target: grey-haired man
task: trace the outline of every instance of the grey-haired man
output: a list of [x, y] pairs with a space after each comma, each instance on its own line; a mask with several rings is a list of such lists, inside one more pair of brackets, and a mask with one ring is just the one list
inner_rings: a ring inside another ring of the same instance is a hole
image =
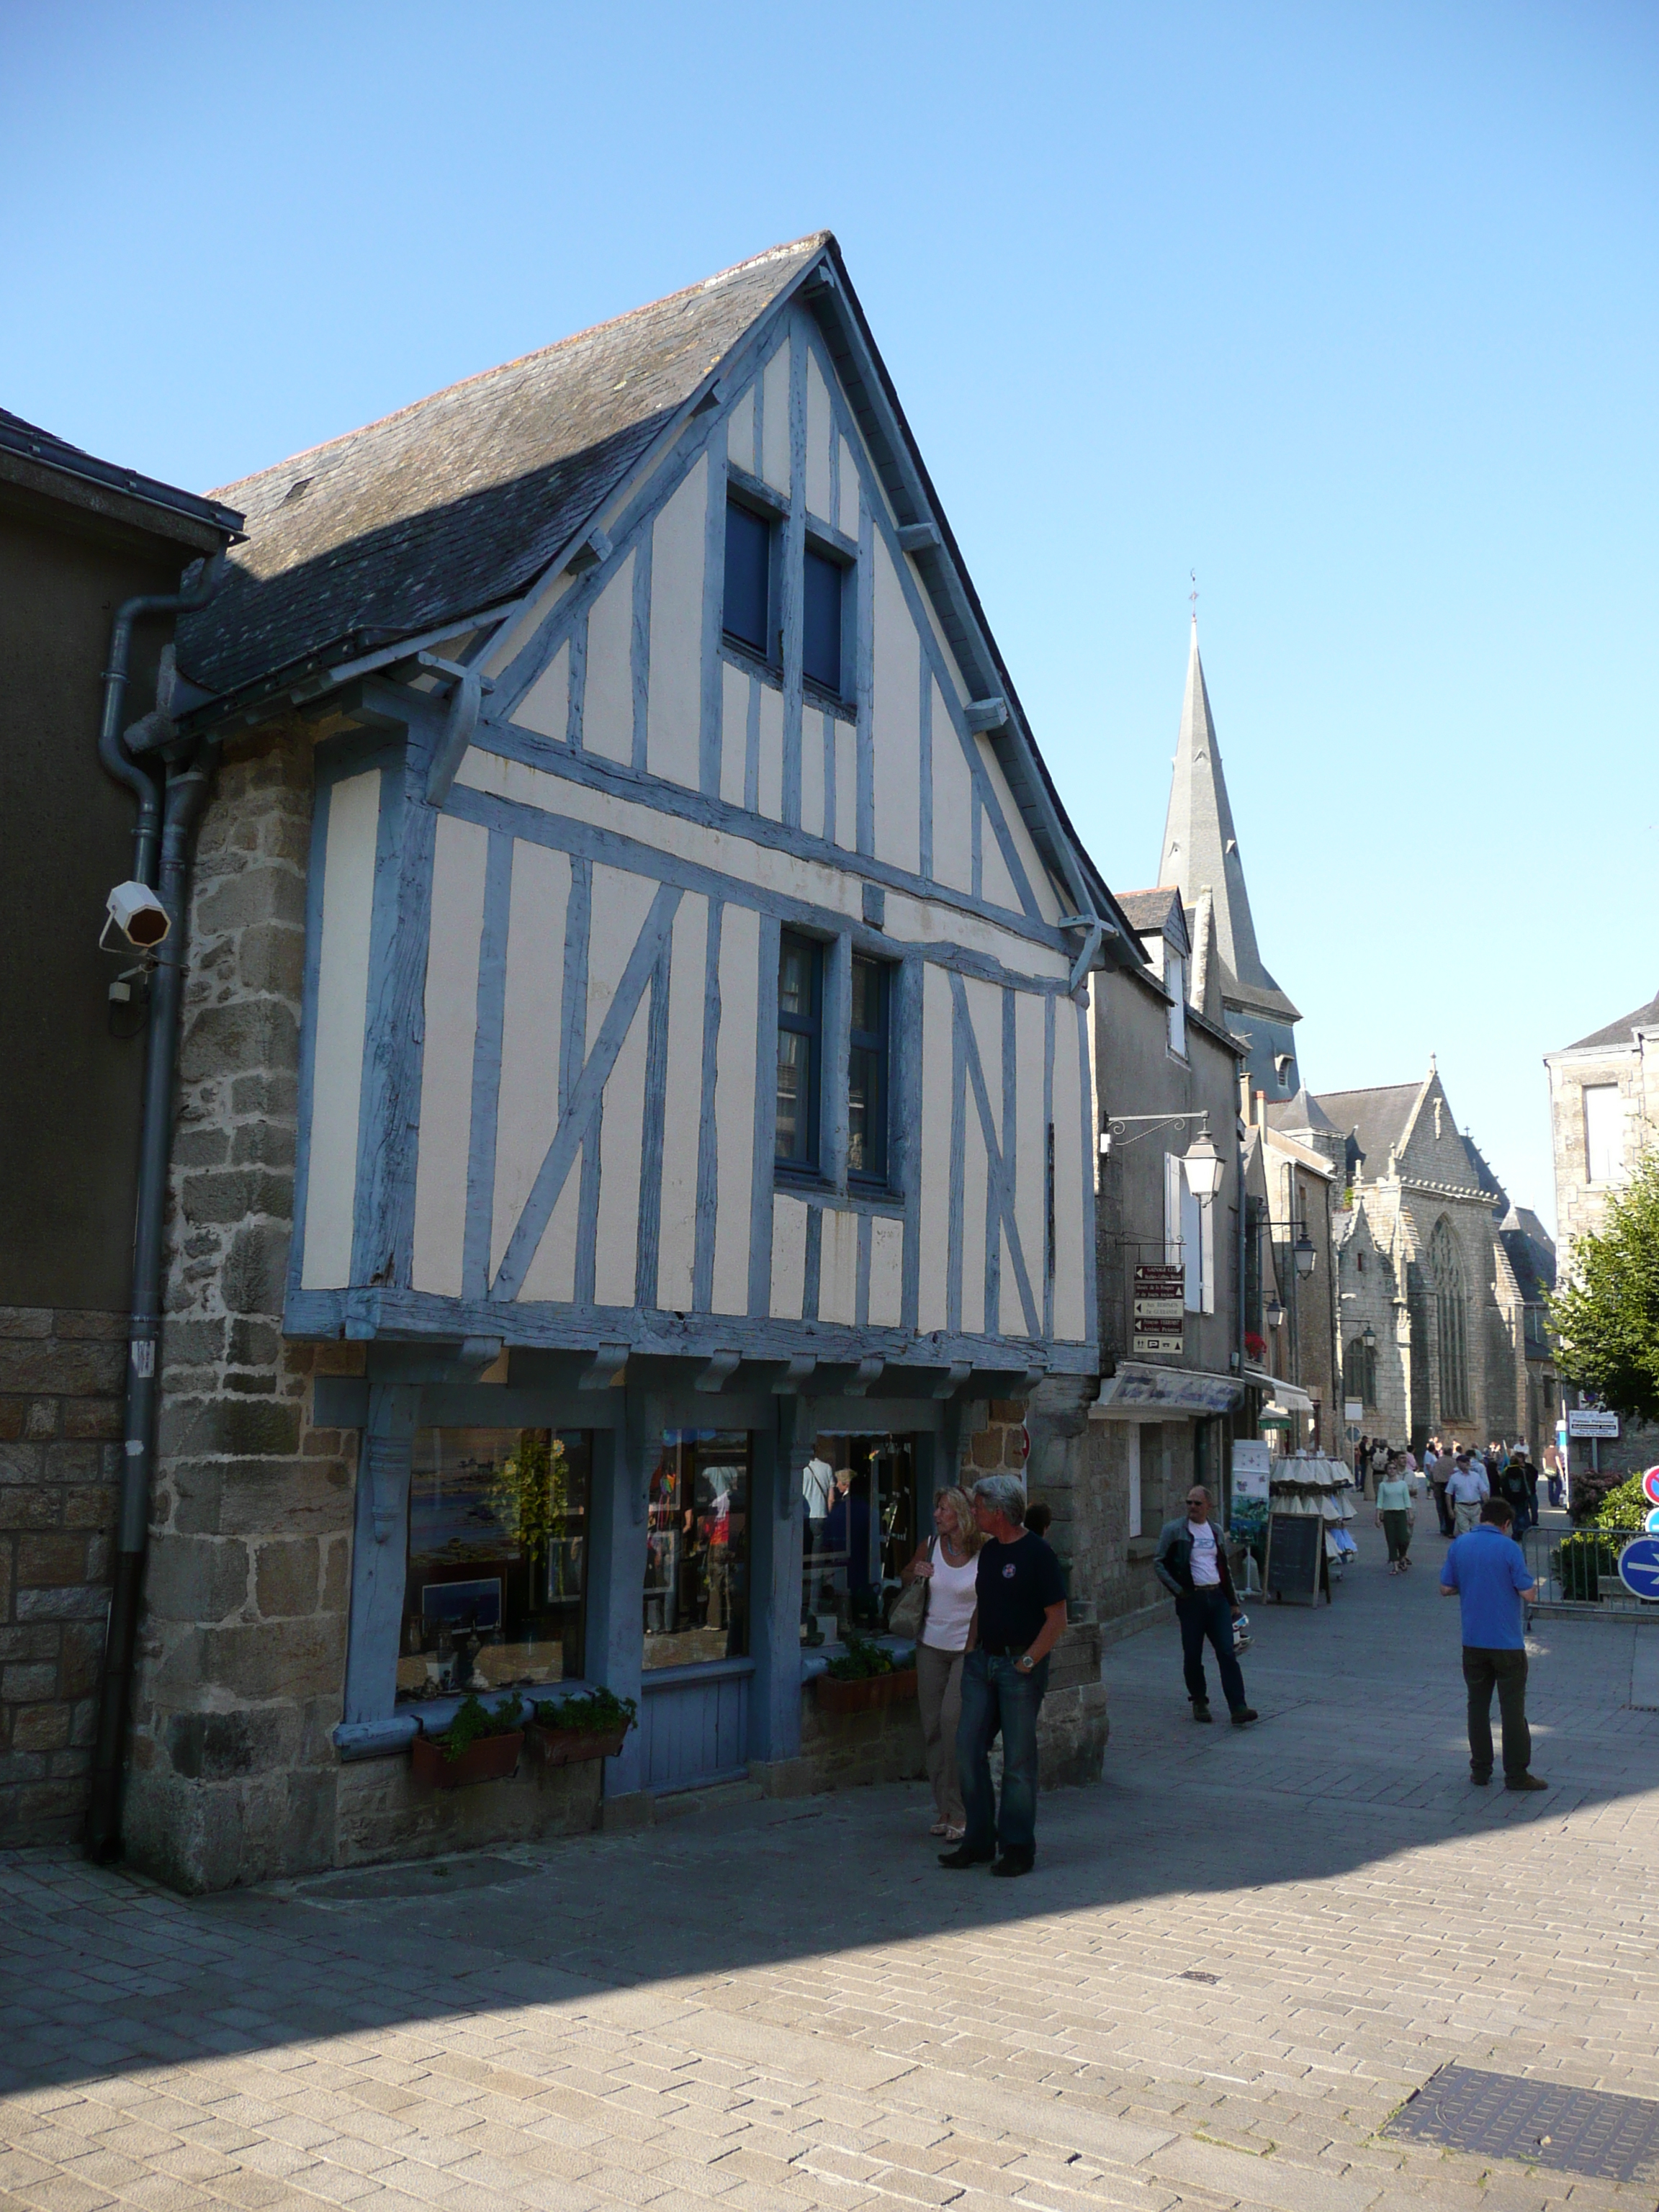
[[[1064, 1581], [1057, 1558], [1044, 1540], [1025, 1530], [1024, 1486], [1012, 1475], [993, 1475], [976, 1481], [972, 1493], [976, 1522], [988, 1539], [977, 1557], [975, 1613], [968, 1634], [957, 1753], [967, 1826], [960, 1845], [939, 1857], [942, 1865], [958, 1869], [995, 1860], [993, 1873], [1012, 1877], [1030, 1872], [1035, 1859], [1035, 1814], [1038, 1778], [1037, 1718], [1048, 1677], [1048, 1655], [1067, 1626]], [[1003, 1783], [1000, 1808], [991, 1780], [988, 1753], [1000, 1731], [1003, 1744]]]

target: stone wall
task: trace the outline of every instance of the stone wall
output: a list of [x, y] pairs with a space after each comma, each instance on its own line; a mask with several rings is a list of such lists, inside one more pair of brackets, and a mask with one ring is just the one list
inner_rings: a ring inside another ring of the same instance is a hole
[[107, 1604], [119, 1462], [126, 1316], [124, 1313], [0, 1308], [0, 1844], [11, 1846], [67, 1841], [77, 1836], [84, 1816]]

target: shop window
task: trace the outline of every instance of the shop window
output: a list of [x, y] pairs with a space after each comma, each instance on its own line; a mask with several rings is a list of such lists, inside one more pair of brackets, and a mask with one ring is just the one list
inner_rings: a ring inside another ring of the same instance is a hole
[[413, 1449], [404, 1614], [396, 1688], [400, 1701], [507, 1686], [550, 1683], [582, 1675], [585, 1588], [592, 1452], [591, 1433], [546, 1430], [431, 1429], [416, 1432]]
[[783, 932], [780, 951], [775, 1153], [779, 1164], [811, 1172], [818, 1166], [820, 1075], [822, 1055], [823, 948], [819, 943], [791, 932]]
[[921, 1535], [932, 1528], [931, 1501], [917, 1501], [915, 1438], [908, 1435], [825, 1433], [818, 1435], [801, 1478], [805, 1513], [801, 1631], [803, 1642], [816, 1644], [880, 1631], [900, 1587], [900, 1571], [913, 1555]]
[[750, 1469], [750, 1441], [746, 1432], [706, 1430], [665, 1431], [650, 1482], [643, 1610], [643, 1667], [647, 1671], [746, 1656], [748, 1649]]
[[854, 1179], [885, 1185], [887, 1180], [889, 1142], [889, 1012], [891, 971], [888, 963], [855, 956], [851, 963], [851, 1024], [848, 1067], [848, 1173]]

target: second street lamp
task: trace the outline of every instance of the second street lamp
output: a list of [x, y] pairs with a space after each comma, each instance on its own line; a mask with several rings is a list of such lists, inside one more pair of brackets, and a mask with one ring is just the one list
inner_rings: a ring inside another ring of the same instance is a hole
[[1211, 1138], [1206, 1123], [1200, 1131], [1181, 1161], [1188, 1191], [1197, 1199], [1214, 1198], [1219, 1191], [1224, 1174], [1224, 1163]]

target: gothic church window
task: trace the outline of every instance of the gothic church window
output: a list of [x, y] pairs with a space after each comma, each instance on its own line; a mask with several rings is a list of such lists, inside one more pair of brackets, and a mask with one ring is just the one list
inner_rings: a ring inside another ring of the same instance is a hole
[[1440, 1417], [1443, 1420], [1469, 1418], [1467, 1301], [1462, 1260], [1449, 1222], [1443, 1217], [1436, 1226], [1430, 1241], [1428, 1261], [1433, 1291], [1440, 1358]]

